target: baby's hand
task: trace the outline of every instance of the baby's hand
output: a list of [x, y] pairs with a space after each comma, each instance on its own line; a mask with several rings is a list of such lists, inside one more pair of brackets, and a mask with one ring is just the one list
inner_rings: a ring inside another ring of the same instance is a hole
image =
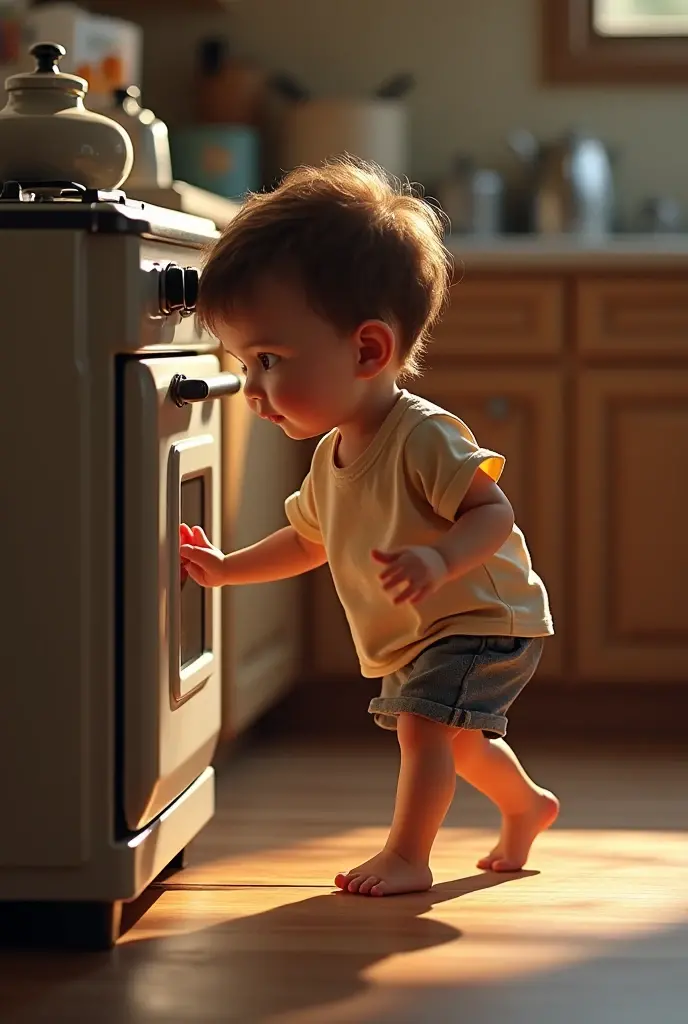
[[201, 586], [208, 587], [224, 585], [227, 581], [227, 576], [224, 562], [225, 557], [222, 551], [211, 544], [201, 527], [195, 526], [191, 529], [183, 523], [180, 527], [180, 555], [182, 563], [182, 580], [185, 573]]
[[387, 566], [379, 577], [385, 591], [389, 591], [405, 583], [404, 589], [394, 598], [394, 605], [409, 601], [414, 605], [436, 590], [447, 577], [448, 570], [443, 558], [434, 547], [427, 546], [412, 546], [389, 552], [373, 550], [372, 557], [377, 561]]

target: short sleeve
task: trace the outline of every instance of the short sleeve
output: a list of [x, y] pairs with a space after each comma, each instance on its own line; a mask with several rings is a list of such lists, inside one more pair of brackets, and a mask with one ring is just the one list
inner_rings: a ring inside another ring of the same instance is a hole
[[407, 438], [404, 450], [405, 465], [410, 481], [425, 498], [439, 516], [453, 522], [460, 506], [468, 491], [476, 471], [480, 468], [495, 482], [499, 481], [505, 462], [504, 457], [498, 453], [479, 447], [471, 432], [462, 421], [455, 417], [437, 415], [426, 418], [413, 429]]
[[285, 500], [285, 511], [290, 524], [298, 533], [314, 543], [323, 545], [323, 540], [318, 520], [315, 498], [310, 471], [306, 476], [299, 491], [293, 493]]

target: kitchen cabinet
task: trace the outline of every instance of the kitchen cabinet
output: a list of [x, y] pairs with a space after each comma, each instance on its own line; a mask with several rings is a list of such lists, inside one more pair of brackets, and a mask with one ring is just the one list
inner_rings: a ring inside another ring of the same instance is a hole
[[[537, 683], [688, 683], [688, 603], [683, 590], [688, 574], [688, 532], [685, 527], [688, 494], [688, 253], [660, 269], [648, 255], [646, 269], [636, 256], [632, 268], [587, 268], [584, 257], [556, 267], [556, 259], [516, 272], [470, 266], [453, 288], [450, 307], [429, 346], [425, 375], [409, 387], [465, 419], [481, 444], [504, 453], [507, 461], [502, 480], [526, 536], [535, 567], [548, 585], [557, 634], [547, 645]], [[306, 675], [356, 676], [358, 669], [347, 626], [326, 568], [309, 578], [307, 612], [313, 628], [306, 652]]]
[[540, 671], [544, 675], [558, 677], [562, 670], [562, 644], [565, 633], [563, 570], [564, 530], [564, 484], [562, 386], [559, 373], [552, 369], [471, 370], [449, 367], [442, 372], [431, 372], [414, 388], [418, 393], [460, 417], [467, 423], [481, 445], [504, 454], [506, 463], [501, 482], [514, 508], [517, 523], [525, 534], [535, 569], [547, 585], [558, 635], [547, 644]]
[[591, 357], [654, 359], [661, 357], [680, 357], [688, 359], [688, 277], [641, 278], [612, 278], [584, 279], [578, 283], [576, 301], [577, 318], [576, 335], [579, 351]]
[[562, 347], [564, 322], [563, 313], [564, 289], [562, 282], [555, 278], [534, 277], [511, 279], [502, 277], [477, 279], [473, 275], [457, 282], [452, 289], [452, 299], [443, 319], [435, 331], [429, 354], [430, 366], [443, 359], [455, 360], [467, 356], [480, 358], [547, 355], [558, 352]]
[[688, 681], [688, 544], [686, 526], [688, 499], [688, 369], [585, 369], [578, 383], [577, 407], [578, 417], [576, 540], [576, 635], [579, 674], [584, 678], [638, 682]]
[[307, 581], [308, 595], [306, 607], [306, 619], [308, 627], [308, 638], [306, 644], [304, 674], [321, 678], [326, 676], [337, 677], [360, 676], [360, 669], [346, 618], [334, 587], [329, 569], [326, 565], [309, 574]]
[[[242, 731], [288, 689], [299, 674], [301, 659], [301, 615], [303, 578], [247, 586], [227, 587], [223, 589], [223, 732], [226, 737]], [[227, 552], [253, 543], [288, 524], [283, 509], [285, 496], [300, 485], [300, 449], [277, 428], [252, 414], [241, 395], [224, 402], [223, 437], [223, 504], [222, 547]], [[223, 368], [236, 373], [236, 364], [225, 354]]]

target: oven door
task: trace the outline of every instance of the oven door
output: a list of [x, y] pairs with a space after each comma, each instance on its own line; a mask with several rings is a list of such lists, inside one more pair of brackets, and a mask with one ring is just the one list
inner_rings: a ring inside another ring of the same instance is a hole
[[202, 588], [189, 578], [181, 579], [179, 551], [179, 524], [200, 525], [213, 543], [220, 543], [220, 402], [210, 400], [177, 406], [169, 389], [177, 373], [204, 381], [219, 374], [219, 361], [212, 355], [165, 358], [129, 359], [122, 368], [122, 401], [120, 482], [123, 490], [122, 536], [120, 548], [123, 645], [119, 748], [120, 780], [123, 826], [131, 832], [142, 828], [190, 785], [211, 762], [221, 726], [220, 643], [220, 590]]

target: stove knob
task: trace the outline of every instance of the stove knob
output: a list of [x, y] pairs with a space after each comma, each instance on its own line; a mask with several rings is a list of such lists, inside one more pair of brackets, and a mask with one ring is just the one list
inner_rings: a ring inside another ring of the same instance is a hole
[[169, 314], [184, 310], [185, 304], [184, 270], [176, 264], [170, 263], [163, 270], [160, 281], [160, 309], [162, 313]]
[[187, 266], [184, 270], [184, 287], [185, 311], [189, 314], [194, 312], [197, 304], [199, 288], [199, 271], [195, 268]]

